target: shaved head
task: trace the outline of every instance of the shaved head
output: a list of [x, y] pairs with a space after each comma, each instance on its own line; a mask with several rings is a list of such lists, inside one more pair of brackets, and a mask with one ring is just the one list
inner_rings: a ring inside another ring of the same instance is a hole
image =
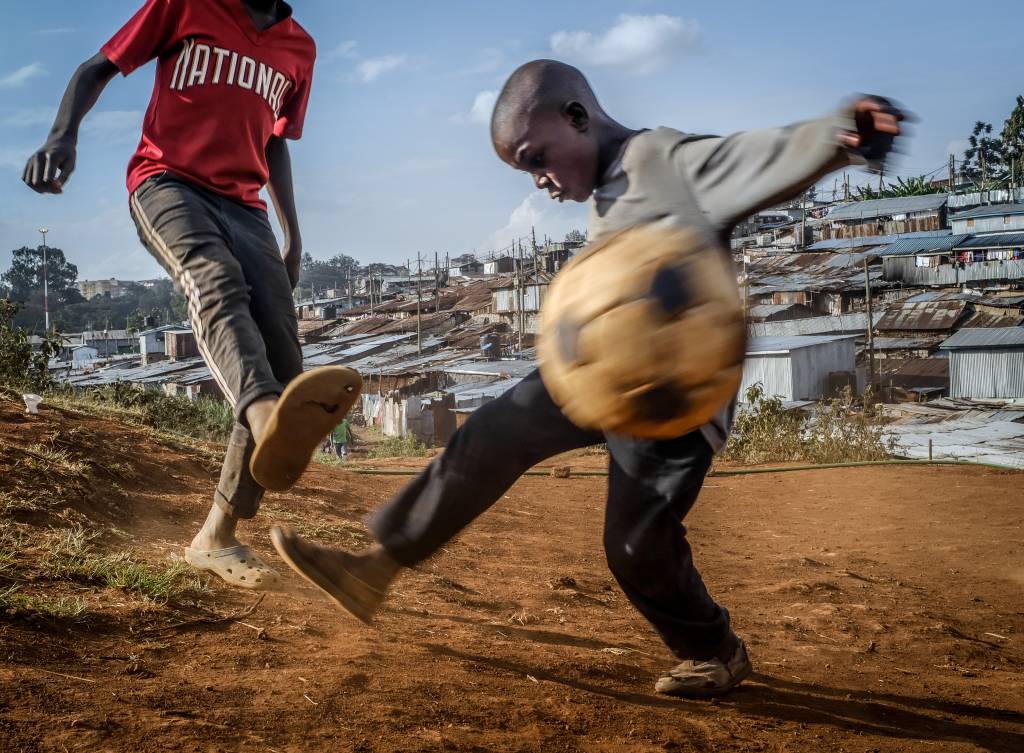
[[592, 117], [603, 113], [594, 93], [586, 79], [577, 68], [558, 61], [541, 59], [526, 63], [513, 72], [498, 96], [491, 119], [491, 135], [493, 144], [509, 144], [522, 134], [533, 117], [540, 114], [559, 113], [567, 103], [576, 102], [580, 103]]
[[578, 69], [555, 60], [536, 60], [520, 66], [506, 82], [496, 101], [491, 120], [492, 143], [497, 154], [507, 165], [530, 174], [537, 188], [548, 192], [551, 198], [560, 201], [588, 201], [602, 172], [632, 132], [614, 121], [605, 113], [586, 79]]

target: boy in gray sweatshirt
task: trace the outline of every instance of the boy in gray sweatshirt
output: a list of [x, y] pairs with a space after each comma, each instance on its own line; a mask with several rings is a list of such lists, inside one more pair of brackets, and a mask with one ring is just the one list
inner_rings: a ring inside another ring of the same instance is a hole
[[[561, 414], [535, 371], [504, 395], [476, 410], [424, 472], [372, 515], [368, 525], [379, 544], [364, 553], [353, 554], [307, 542], [285, 528], [271, 531], [275, 546], [289, 564], [357, 618], [369, 622], [401, 567], [413, 567], [432, 555], [494, 502], [531, 466], [558, 453], [606, 442], [611, 459], [603, 543], [610, 569], [629, 600], [652, 625], [679, 662], [656, 681], [656, 691], [696, 699], [726, 694], [752, 672], [744, 642], [731, 630], [728, 612], [711, 598], [694, 563], [682, 521], [695, 502], [714, 455], [727, 441], [731, 407], [703, 428], [671, 440], [640, 439], [580, 429]], [[783, 128], [740, 133], [726, 138], [688, 135], [671, 129], [631, 130], [605, 114], [584, 76], [576, 69], [558, 61], [537, 60], [518, 68], [506, 83], [496, 103], [491, 124], [492, 143], [500, 159], [527, 174], [555, 200], [591, 201], [589, 231], [592, 242], [635, 224], [664, 219], [697, 230], [726, 249], [732, 228], [751, 213], [797, 196], [829, 172], [852, 163], [880, 163], [889, 152], [903, 117], [886, 99], [866, 96], [855, 100], [831, 116]]]

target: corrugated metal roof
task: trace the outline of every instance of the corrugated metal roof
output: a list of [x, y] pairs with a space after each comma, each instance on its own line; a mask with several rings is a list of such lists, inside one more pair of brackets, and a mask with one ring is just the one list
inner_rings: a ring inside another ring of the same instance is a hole
[[955, 220], [993, 216], [1000, 216], [1024, 213], [1024, 204], [1018, 203], [1004, 203], [977, 207], [973, 209], [951, 215], [950, 219]]
[[873, 337], [873, 346], [875, 350], [923, 350], [930, 349], [938, 345], [938, 339], [934, 338]]
[[820, 240], [808, 247], [808, 251], [819, 251], [865, 247], [882, 246], [894, 243], [902, 239], [925, 237], [932, 237], [950, 235], [952, 231], [947, 230], [916, 231], [907, 233], [878, 235], [853, 238], [836, 238]]
[[981, 349], [1024, 348], [1024, 327], [1017, 327], [995, 328], [966, 328], [962, 329], [943, 342], [940, 347], [947, 350], [960, 349]]
[[825, 221], [868, 219], [891, 215], [921, 212], [936, 211], [944, 207], [948, 198], [948, 194], [931, 194], [929, 195], [867, 200], [841, 205], [831, 210], [825, 217]]
[[746, 350], [746, 356], [782, 353], [787, 353], [801, 348], [812, 347], [841, 340], [852, 339], [851, 336], [791, 336], [787, 337], [754, 337], [749, 340]]
[[[861, 332], [866, 332], [867, 324], [867, 313], [849, 313], [840, 315], [820, 316], [800, 319], [770, 322], [756, 322], [748, 324], [748, 332], [753, 337], [783, 337], [807, 335], [819, 335]], [[876, 311], [874, 315], [876, 321], [879, 315]]]
[[942, 235], [908, 238], [901, 238], [893, 243], [876, 251], [881, 256], [904, 256], [939, 253], [949, 253], [958, 244], [970, 237], [966, 234], [955, 235], [947, 234]]
[[951, 330], [964, 313], [967, 305], [965, 301], [956, 301], [940, 300], [917, 303], [905, 303], [889, 308], [876, 322], [876, 329], [884, 331], [921, 330]]
[[803, 310], [806, 308], [801, 304], [759, 304], [752, 306], [748, 309], [748, 316], [753, 319], [762, 319], [791, 310]]
[[955, 247], [957, 248], [1007, 248], [1024, 247], [1024, 232], [1014, 232], [1012, 233], [1005, 233], [985, 234], [969, 236]]

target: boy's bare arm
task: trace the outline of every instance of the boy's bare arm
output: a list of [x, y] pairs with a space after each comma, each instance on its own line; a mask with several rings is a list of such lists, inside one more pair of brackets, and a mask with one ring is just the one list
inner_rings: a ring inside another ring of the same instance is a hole
[[282, 253], [293, 289], [299, 280], [302, 245], [295, 204], [290, 157], [286, 141], [275, 136], [267, 143], [266, 152], [269, 175], [267, 188], [271, 198], [284, 234], [284, 241]]
[[884, 100], [865, 96], [832, 116], [781, 128], [745, 132], [722, 138], [706, 138], [685, 142], [678, 147], [676, 155], [677, 164], [695, 185], [699, 202], [713, 224], [727, 231], [749, 215], [795, 197], [832, 171], [851, 164], [864, 163], [866, 155], [876, 162], [885, 158], [894, 137], [900, 133], [899, 123], [904, 116]]
[[103, 53], [98, 53], [78, 67], [68, 84], [46, 143], [30, 157], [23, 172], [23, 181], [31, 188], [40, 193], [60, 193], [75, 167], [79, 128], [84, 117], [95, 104], [105, 87], [119, 70]]

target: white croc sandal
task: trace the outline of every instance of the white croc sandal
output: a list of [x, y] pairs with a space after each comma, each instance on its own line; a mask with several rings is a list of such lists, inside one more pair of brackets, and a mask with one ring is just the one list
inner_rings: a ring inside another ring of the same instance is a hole
[[280, 575], [267, 565], [245, 544], [227, 548], [211, 550], [198, 550], [190, 547], [186, 548], [184, 558], [191, 565], [199, 570], [213, 573], [230, 585], [244, 589], [268, 591], [278, 589], [280, 582]]

